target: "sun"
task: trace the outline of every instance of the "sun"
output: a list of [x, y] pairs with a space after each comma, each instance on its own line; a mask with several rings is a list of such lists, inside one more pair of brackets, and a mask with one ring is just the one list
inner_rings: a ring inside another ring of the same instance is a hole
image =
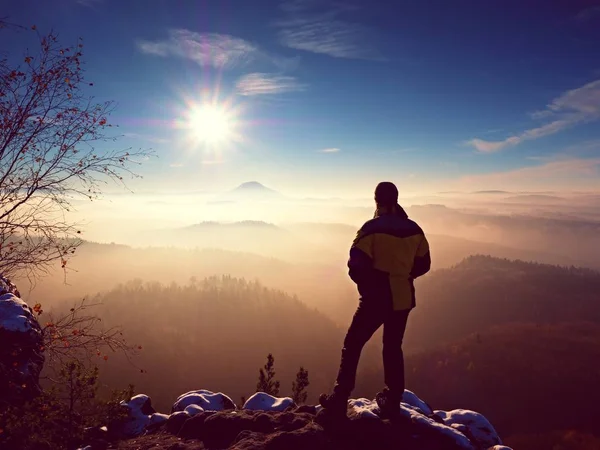
[[222, 105], [206, 103], [192, 106], [189, 110], [187, 121], [187, 127], [190, 133], [190, 137], [199, 142], [209, 144], [215, 144], [228, 142], [232, 139], [234, 132], [234, 118], [230, 112]]

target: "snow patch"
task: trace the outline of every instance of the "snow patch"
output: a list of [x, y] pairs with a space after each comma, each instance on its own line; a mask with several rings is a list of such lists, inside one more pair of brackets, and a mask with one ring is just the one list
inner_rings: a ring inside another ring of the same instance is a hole
[[437, 432], [445, 435], [453, 440], [459, 448], [466, 450], [474, 450], [475, 447], [467, 437], [459, 431], [445, 424], [441, 424], [426, 416], [420, 413], [417, 408], [411, 405], [401, 404], [401, 414], [413, 422], [425, 427], [430, 428], [432, 432]]
[[169, 416], [170, 415], [159, 413], [155, 413], [150, 416], [150, 419], [148, 425], [151, 426], [158, 426], [164, 423], [168, 420]]
[[186, 406], [183, 412], [187, 413], [189, 416], [193, 416], [197, 414], [205, 411], [203, 408], [195, 404], [191, 404], [187, 406]]
[[121, 401], [120, 405], [127, 408], [129, 413], [129, 419], [125, 424], [123, 430], [124, 434], [131, 436], [138, 436], [142, 434], [150, 424], [152, 414], [145, 414], [143, 410], [150, 408], [150, 397], [142, 393], [131, 398], [129, 402]]
[[31, 324], [35, 319], [28, 305], [22, 300], [11, 293], [7, 293], [0, 296], [0, 329], [4, 329], [9, 331], [28, 332], [33, 330]]
[[349, 401], [349, 405], [354, 414], [362, 418], [379, 419], [379, 408], [375, 400], [369, 400], [365, 398], [360, 398], [358, 399], [353, 399]]
[[257, 392], [248, 399], [242, 409], [250, 410], [273, 411], [281, 412], [285, 410], [289, 407], [294, 407], [295, 405], [294, 401], [288, 397], [281, 398], [272, 396], [263, 392]]
[[418, 409], [427, 416], [431, 415], [433, 412], [427, 403], [422, 400], [415, 394], [409, 390], [405, 390], [402, 399], [402, 403], [409, 405]]
[[462, 409], [447, 411], [449, 412], [436, 410], [434, 413], [444, 421], [444, 424], [457, 429], [481, 446], [485, 448], [503, 444], [501, 439], [492, 425], [483, 415], [476, 412]]
[[194, 391], [190, 391], [178, 397], [172, 408], [172, 412], [183, 411], [190, 405], [196, 405], [204, 411], [220, 411], [237, 408], [235, 404], [228, 396], [220, 392], [216, 393], [206, 390], [198, 390]]
[[[437, 423], [432, 419], [422, 413], [431, 409], [415, 395], [408, 390], [408, 395], [403, 396], [403, 402], [400, 407], [401, 409], [400, 414], [412, 422], [428, 428], [433, 432], [444, 434], [453, 440], [459, 448], [466, 450], [473, 450], [474, 447], [468, 437], [459, 431], [449, 425]], [[349, 405], [354, 414], [362, 418], [379, 419], [379, 408], [376, 401], [363, 398], [349, 400]]]

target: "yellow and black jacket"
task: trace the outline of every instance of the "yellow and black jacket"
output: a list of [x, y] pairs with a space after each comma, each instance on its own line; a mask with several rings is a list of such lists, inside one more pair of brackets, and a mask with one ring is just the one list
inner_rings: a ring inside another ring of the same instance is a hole
[[413, 279], [423, 275], [430, 270], [431, 261], [428, 242], [423, 231], [414, 221], [410, 220], [402, 208], [398, 205], [391, 211], [378, 211], [375, 218], [365, 223], [358, 232], [350, 251], [350, 257], [348, 263], [350, 277], [357, 285], [360, 295], [365, 299], [372, 297], [391, 300], [394, 310], [406, 310], [415, 307], [415, 293]]

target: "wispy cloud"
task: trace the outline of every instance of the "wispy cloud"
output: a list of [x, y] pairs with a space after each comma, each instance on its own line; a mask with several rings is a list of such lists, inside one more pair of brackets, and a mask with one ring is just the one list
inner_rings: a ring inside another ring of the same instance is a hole
[[168, 166], [172, 168], [180, 168], [184, 166], [184, 164], [180, 163], [172, 163]]
[[304, 90], [306, 86], [298, 82], [295, 77], [262, 73], [251, 73], [241, 77], [236, 84], [236, 89], [239, 94], [249, 96], [271, 94], [279, 94], [287, 92], [300, 91]]
[[325, 148], [318, 151], [321, 153], [338, 153], [342, 150], [339, 148], [331, 147], [333, 148]]
[[[372, 60], [383, 60], [381, 55], [367, 44], [370, 31], [367, 27], [357, 23], [344, 20], [342, 15], [355, 9], [350, 7], [332, 3], [330, 7], [322, 10], [323, 2], [318, 3], [310, 0], [294, 0], [282, 2], [281, 7], [286, 17], [275, 24], [280, 28], [278, 36], [281, 44], [290, 48], [341, 58]], [[320, 11], [315, 10], [316, 5], [321, 7]]]
[[153, 143], [162, 144], [167, 143], [170, 141], [167, 139], [149, 135], [130, 132], [129, 133], [125, 133], [122, 135], [126, 138], [144, 141]]
[[537, 185], [545, 183], [549, 186], [562, 182], [566, 185], [575, 180], [580, 180], [584, 178], [597, 178], [600, 173], [600, 158], [571, 158], [548, 161], [536, 166], [525, 167], [507, 171], [484, 174], [471, 175], [463, 177], [461, 181], [468, 185], [494, 187]]
[[184, 29], [170, 30], [166, 39], [154, 41], [146, 40], [139, 40], [136, 45], [144, 53], [162, 57], [175, 56], [192, 60], [201, 66], [212, 66], [218, 68], [229, 68], [246, 65], [261, 55], [259, 49], [250, 42], [227, 34], [211, 33], [199, 33]]
[[594, 6], [586, 8], [580, 11], [575, 17], [576, 20], [582, 21], [586, 21], [596, 17], [600, 17], [600, 5], [596, 6]]
[[500, 141], [489, 141], [477, 138], [471, 139], [468, 143], [482, 153], [493, 153], [508, 147], [517, 145], [528, 140], [532, 140], [557, 133], [570, 127], [579, 124], [594, 121], [600, 118], [600, 80], [596, 80], [576, 89], [567, 91], [555, 99], [542, 110], [534, 113], [533, 117], [539, 119], [548, 119], [552, 120], [541, 126], [527, 130]]

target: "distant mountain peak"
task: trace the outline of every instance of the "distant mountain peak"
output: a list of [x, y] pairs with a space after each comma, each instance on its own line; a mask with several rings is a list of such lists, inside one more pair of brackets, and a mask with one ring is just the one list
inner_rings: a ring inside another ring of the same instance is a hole
[[243, 183], [225, 195], [232, 197], [235, 199], [244, 199], [267, 200], [280, 198], [284, 197], [279, 192], [265, 186], [261, 183], [256, 181], [249, 181]]
[[248, 181], [250, 182], [245, 182], [240, 185], [236, 188], [235, 187], [234, 191], [256, 191], [275, 192], [275, 191], [269, 188], [268, 188], [259, 182], [255, 181]]

